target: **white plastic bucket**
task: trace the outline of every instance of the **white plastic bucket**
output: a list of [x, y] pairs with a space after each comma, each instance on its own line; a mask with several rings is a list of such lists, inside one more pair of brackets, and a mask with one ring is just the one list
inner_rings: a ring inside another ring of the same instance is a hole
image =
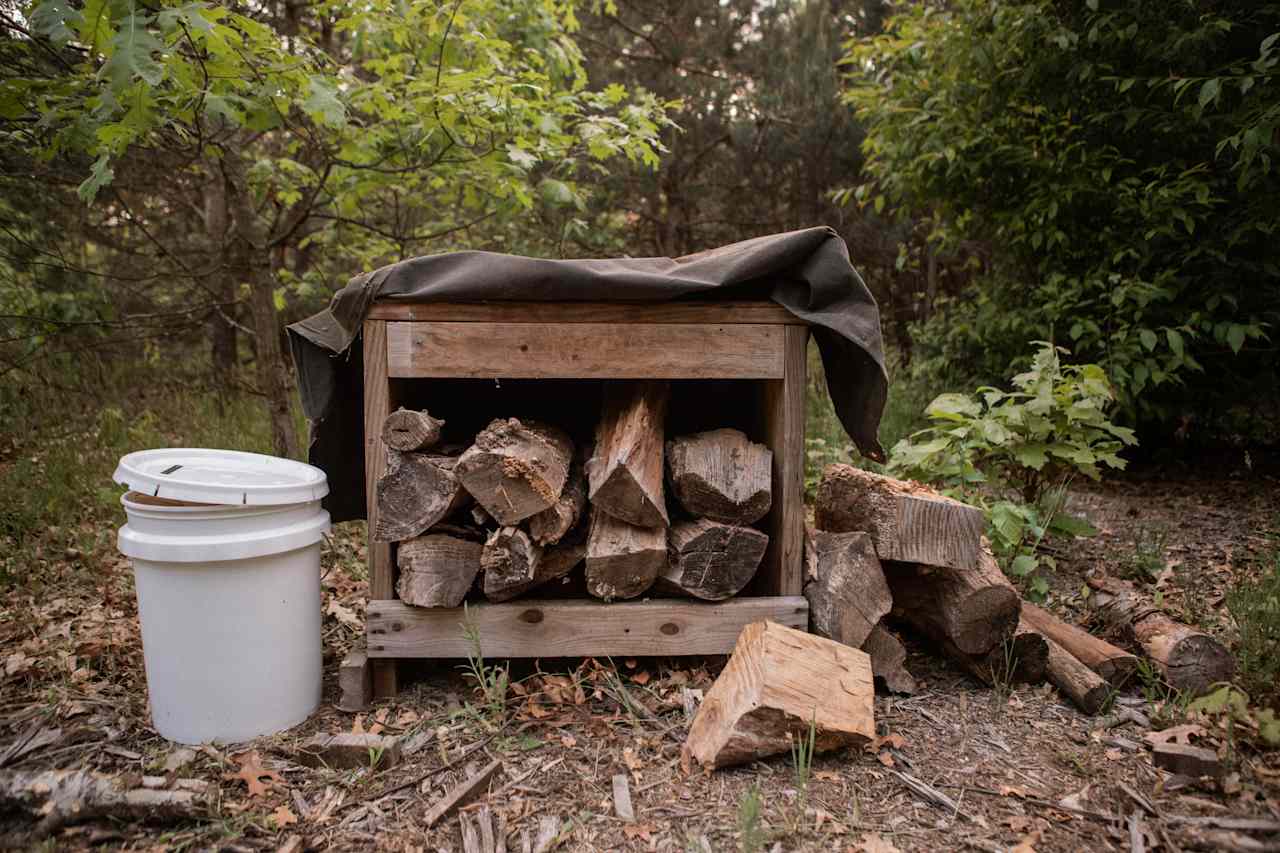
[[[322, 672], [320, 574], [321, 541], [330, 521], [318, 498], [326, 492], [323, 474], [300, 463], [256, 457], [297, 467], [307, 478], [319, 473], [320, 485], [307, 493], [315, 498], [276, 504], [255, 504], [246, 492], [238, 504], [210, 504], [156, 496], [160, 488], [129, 492], [121, 498], [129, 522], [119, 531], [118, 549], [133, 562], [149, 695], [155, 729], [165, 738], [182, 743], [237, 742], [276, 732], [302, 722], [319, 706]], [[137, 458], [119, 468], [116, 481], [140, 483]], [[219, 487], [244, 488], [223, 474], [211, 475], [207, 458], [200, 479], [221, 479]], [[241, 464], [254, 455], [221, 452]], [[166, 470], [174, 469], [174, 462], [164, 459]], [[183, 489], [166, 488], [170, 495]]]

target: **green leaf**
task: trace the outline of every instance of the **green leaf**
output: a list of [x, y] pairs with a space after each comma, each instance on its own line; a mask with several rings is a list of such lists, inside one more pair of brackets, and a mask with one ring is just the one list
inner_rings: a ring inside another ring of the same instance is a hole
[[346, 121], [346, 108], [339, 99], [336, 87], [331, 83], [319, 77], [311, 77], [308, 86], [309, 95], [302, 105], [305, 111], [322, 124], [331, 127], [342, 127]]
[[1038, 566], [1037, 558], [1031, 555], [1024, 554], [1016, 557], [1012, 562], [1010, 566], [1010, 573], [1016, 577], [1025, 577], [1035, 571]]
[[1098, 534], [1098, 530], [1085, 519], [1080, 517], [1071, 515], [1065, 512], [1057, 512], [1048, 528], [1053, 532], [1074, 537], [1091, 538]]
[[539, 183], [539, 193], [544, 202], [553, 206], [568, 206], [575, 203], [576, 197], [572, 189], [562, 181], [546, 178]]
[[48, 0], [37, 5], [31, 14], [31, 24], [34, 32], [47, 38], [58, 45], [65, 45], [75, 37], [72, 27], [79, 29], [83, 24], [84, 20], [81, 12], [72, 7], [66, 0]]
[[1232, 324], [1228, 329], [1226, 335], [1227, 342], [1234, 354], [1238, 354], [1243, 346], [1246, 336], [1246, 328], [1238, 324]]
[[77, 195], [87, 203], [92, 202], [101, 188], [111, 182], [114, 178], [114, 172], [110, 165], [109, 154], [101, 154], [93, 165], [90, 176], [77, 187]]
[[966, 395], [957, 393], [946, 393], [935, 398], [926, 409], [925, 413], [927, 417], [949, 420], [962, 420], [978, 416], [981, 412], [981, 405]]
[[1176, 329], [1170, 328], [1166, 330], [1166, 335], [1171, 351], [1181, 359], [1184, 353], [1184, 341], [1182, 336]]
[[1154, 350], [1157, 342], [1157, 337], [1154, 331], [1145, 328], [1140, 330], [1139, 337], [1144, 347], [1149, 351]]
[[1042, 443], [1035, 443], [1016, 446], [1011, 449], [1016, 460], [1021, 464], [1034, 470], [1041, 470], [1048, 461], [1046, 446]]
[[1220, 88], [1220, 79], [1213, 78], [1206, 81], [1202, 86], [1199, 93], [1198, 100], [1199, 106], [1203, 108], [1212, 101], [1217, 98]]

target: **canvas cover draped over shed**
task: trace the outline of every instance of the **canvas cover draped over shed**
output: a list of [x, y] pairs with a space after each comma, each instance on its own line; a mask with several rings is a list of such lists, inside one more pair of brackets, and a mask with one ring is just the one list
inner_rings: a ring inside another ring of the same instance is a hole
[[335, 522], [365, 517], [363, 468], [363, 363], [358, 340], [364, 319], [375, 299], [408, 303], [501, 301], [650, 303], [683, 300], [770, 299], [809, 324], [822, 356], [830, 395], [843, 426], [864, 456], [882, 460], [876, 432], [888, 393], [877, 304], [851, 263], [843, 240], [831, 228], [819, 227], [756, 238], [679, 258], [549, 260], [475, 251], [458, 252], [409, 259], [356, 277], [335, 295], [327, 309], [288, 327], [304, 410], [313, 425], [309, 460], [328, 474], [330, 490], [325, 503]]

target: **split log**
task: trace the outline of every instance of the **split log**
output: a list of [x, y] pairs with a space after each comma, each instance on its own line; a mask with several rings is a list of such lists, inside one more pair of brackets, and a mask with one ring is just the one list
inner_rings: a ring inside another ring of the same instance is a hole
[[474, 444], [464, 452], [458, 461], [455, 472], [463, 487], [502, 525], [513, 525], [551, 506], [559, 499], [567, 479], [573, 452], [572, 441], [561, 429], [541, 423], [510, 418], [494, 420], [478, 434]]
[[165, 777], [138, 777], [132, 774], [108, 776], [84, 769], [71, 770], [25, 771], [0, 771], [0, 811], [20, 809], [42, 818], [33, 833], [38, 837], [46, 837], [66, 824], [104, 817], [172, 822], [204, 817], [208, 815], [216, 787], [203, 780], [182, 778], [174, 780], [171, 786]]
[[435, 454], [387, 450], [388, 470], [376, 483], [377, 518], [374, 534], [375, 541], [386, 542], [406, 540], [419, 535], [465, 504], [467, 497], [456, 476], [457, 457]]
[[533, 577], [524, 582], [499, 583], [490, 579], [486, 573], [484, 591], [487, 598], [492, 601], [499, 602], [511, 600], [534, 588], [566, 576], [585, 558], [586, 548], [585, 526], [580, 526], [581, 533], [572, 533], [554, 545], [543, 548], [535, 567]]
[[343, 769], [364, 768], [389, 769], [399, 764], [403, 758], [400, 741], [397, 737], [374, 734], [345, 732], [336, 734], [317, 734], [301, 745], [297, 756], [299, 763], [309, 767], [323, 767]]
[[948, 641], [965, 654], [983, 656], [1013, 636], [1018, 624], [1021, 601], [1017, 592], [1004, 576], [991, 553], [983, 548], [974, 566], [968, 569], [944, 569], [912, 563], [883, 562], [885, 576], [892, 594], [894, 617], [907, 622], [940, 645]]
[[424, 607], [458, 607], [470, 589], [481, 566], [482, 546], [479, 542], [453, 535], [432, 533], [400, 543], [397, 560], [400, 571], [397, 587], [398, 597], [407, 604]]
[[921, 484], [897, 480], [868, 472], [843, 464], [834, 464], [826, 467], [819, 486], [815, 506], [816, 527], [835, 532], [864, 531], [869, 534], [881, 559], [960, 569], [971, 569], [978, 561], [984, 524], [982, 513], [977, 509], [943, 496]]
[[401, 408], [387, 416], [382, 428], [382, 441], [387, 447], [399, 451], [413, 451], [431, 447], [439, 440], [445, 421], [432, 417], [427, 411], [417, 411]]
[[1090, 577], [1086, 581], [1095, 590], [1090, 602], [1112, 623], [1124, 629], [1159, 667], [1170, 686], [1195, 693], [1202, 693], [1215, 683], [1231, 680], [1234, 673], [1234, 660], [1226, 648], [1210, 635], [1172, 619], [1145, 601], [1131, 583], [1116, 578]]
[[586, 464], [590, 503], [622, 521], [638, 527], [666, 527], [669, 523], [663, 488], [663, 434], [669, 394], [669, 383], [665, 381], [612, 381], [605, 386], [602, 416], [597, 428], [594, 454]]
[[880, 679], [890, 692], [910, 695], [916, 692], [917, 686], [912, 675], [905, 669], [906, 649], [896, 635], [886, 628], [882, 619], [872, 630], [862, 645], [862, 649], [869, 655], [874, 677]]
[[1138, 660], [1135, 656], [1076, 626], [1065, 622], [1039, 607], [1024, 601], [1022, 607], [1022, 616], [1032, 628], [1057, 643], [1113, 686], [1124, 687], [1136, 673]]
[[698, 519], [693, 521], [677, 523], [670, 528], [667, 540], [667, 565], [658, 576], [655, 587], [663, 592], [711, 601], [725, 600], [739, 593], [756, 573], [769, 541], [769, 536], [752, 528], [735, 526], [705, 519]]
[[815, 733], [815, 750], [821, 752], [865, 743], [875, 736], [873, 709], [874, 690], [870, 658], [861, 650], [767, 621], [749, 624], [741, 633], [725, 669], [708, 690], [689, 729], [684, 750], [705, 767], [725, 767], [788, 751], [799, 737], [807, 740], [811, 725]]
[[764, 517], [771, 507], [771, 486], [772, 452], [766, 446], [751, 442], [744, 433], [735, 429], [719, 429], [676, 438], [666, 444], [666, 460], [672, 488], [681, 504], [690, 514], [729, 524], [750, 525]]
[[975, 656], [963, 653], [950, 642], [943, 642], [942, 647], [947, 656], [980, 681], [988, 685], [1021, 683], [1032, 684], [1044, 681], [1047, 673], [1049, 648], [1047, 638], [1021, 619], [1013, 636], [994, 648], [985, 655]]
[[1103, 708], [1114, 689], [1100, 676], [1076, 658], [1058, 643], [1046, 637], [1048, 653], [1046, 670], [1049, 680], [1083, 712], [1090, 715], [1096, 714]]
[[805, 545], [813, 547], [807, 552], [808, 574], [803, 591], [810, 604], [810, 621], [814, 633], [856, 648], [862, 647], [878, 623], [892, 609], [892, 598], [881, 565], [869, 536], [863, 532], [835, 533], [816, 531]]
[[580, 451], [573, 460], [569, 474], [560, 496], [552, 506], [530, 517], [528, 524], [529, 533], [535, 543], [544, 546], [558, 542], [578, 524], [585, 509], [587, 498], [587, 486], [585, 470], [585, 459], [589, 454], [585, 451]]
[[534, 580], [543, 549], [532, 542], [526, 531], [510, 526], [500, 528], [492, 534], [484, 544], [480, 558], [480, 564], [484, 571], [484, 588], [487, 597], [500, 596], [503, 591], [514, 586], [529, 585]]
[[663, 527], [639, 527], [628, 524], [597, 508], [591, 514], [587, 545], [585, 574], [588, 591], [593, 596], [606, 600], [634, 598], [648, 590], [667, 564], [667, 529]]

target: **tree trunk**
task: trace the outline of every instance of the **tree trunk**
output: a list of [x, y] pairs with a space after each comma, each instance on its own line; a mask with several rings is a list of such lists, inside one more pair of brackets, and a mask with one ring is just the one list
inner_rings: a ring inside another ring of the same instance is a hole
[[238, 349], [237, 327], [231, 320], [235, 310], [232, 304], [236, 299], [236, 281], [233, 269], [233, 255], [228, 246], [228, 215], [225, 179], [220, 171], [213, 169], [205, 197], [205, 225], [210, 251], [210, 262], [218, 264], [218, 269], [210, 279], [213, 298], [223, 304], [214, 308], [209, 320], [209, 331], [211, 346], [211, 361], [216, 379], [224, 385], [229, 385], [237, 365]]

